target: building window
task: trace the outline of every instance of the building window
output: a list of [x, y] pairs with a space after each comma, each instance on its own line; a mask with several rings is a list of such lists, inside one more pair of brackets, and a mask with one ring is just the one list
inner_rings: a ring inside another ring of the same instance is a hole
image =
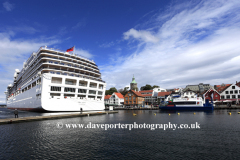
[[53, 99], [55, 96], [60, 97], [60, 93], [50, 93], [50, 95]]
[[225, 94], [229, 94], [229, 92], [227, 91], [225, 91]]
[[230, 95], [227, 95], [226, 98], [229, 99], [230, 99]]
[[135, 98], [137, 97], [133, 97], [133, 100], [137, 99]]
[[218, 97], [216, 94], [215, 97]]
[[85, 86], [86, 87], [87, 86], [87, 82], [85, 81], [79, 81], [79, 86]]
[[133, 94], [129, 93], [128, 92], [128, 96], [131, 96]]
[[232, 95], [233, 100], [235, 98], [237, 97], [234, 95]]
[[64, 94], [64, 98], [68, 98], [75, 97], [75, 95], [73, 94]]
[[240, 95], [238, 95], [238, 98], [240, 98]]
[[128, 100], [128, 97], [125, 97], [125, 100]]
[[90, 82], [90, 87], [93, 88], [97, 88], [97, 83], [94, 83]]
[[235, 89], [235, 86], [232, 86], [232, 89]]
[[76, 85], [76, 80], [70, 79], [66, 79], [65, 84], [70, 85]]
[[75, 88], [71, 88], [65, 87], [64, 92], [75, 92]]
[[96, 94], [96, 91], [93, 90], [89, 90], [89, 94]]
[[52, 77], [51, 83], [63, 84], [62, 83], [62, 78]]
[[233, 91], [230, 91], [230, 94], [233, 94]]
[[224, 96], [221, 96], [221, 99], [224, 99]]
[[134, 104], [136, 104], [136, 101], [133, 101]]
[[132, 101], [129, 101], [129, 104], [132, 104]]
[[235, 94], [238, 94], [238, 90], [235, 90]]
[[100, 91], [98, 91], [98, 95], [102, 95], [102, 92]]
[[127, 104], [128, 104], [128, 101], [124, 102]]
[[86, 93], [86, 89], [78, 89], [78, 93]]
[[61, 92], [61, 87], [51, 86], [51, 91], [56, 91]]

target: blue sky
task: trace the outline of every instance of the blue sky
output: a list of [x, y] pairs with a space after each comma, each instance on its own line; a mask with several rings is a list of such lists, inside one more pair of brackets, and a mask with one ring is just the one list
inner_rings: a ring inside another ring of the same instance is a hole
[[183, 0], [179, 1], [171, 0], [75, 0], [68, 1], [58, 0], [20, 0], [0, 0], [0, 18], [1, 22], [0, 29], [0, 101], [4, 101], [5, 97], [3, 93], [6, 89], [7, 85], [13, 81], [13, 76], [15, 68], [22, 69], [22, 64], [30, 55], [33, 51], [37, 51], [41, 46], [46, 45], [50, 47], [65, 50], [75, 45], [77, 53], [94, 60], [99, 67], [102, 74], [102, 78], [107, 82], [107, 89], [111, 87], [123, 88], [131, 82], [132, 75], [134, 74], [139, 87], [148, 84], [161, 86], [163, 88], [169, 88], [184, 87], [189, 84], [210, 83], [211, 85], [225, 83], [233, 83], [240, 80], [239, 64], [240, 56], [240, 0], [223, 0], [207, 1], [197, 0], [193, 1]]

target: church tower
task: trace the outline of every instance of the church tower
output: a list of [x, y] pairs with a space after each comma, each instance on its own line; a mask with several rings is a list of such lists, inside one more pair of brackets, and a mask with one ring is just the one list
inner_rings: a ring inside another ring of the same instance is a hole
[[136, 83], [135, 79], [133, 74], [132, 82], [130, 84], [130, 90], [135, 90], [135, 88], [137, 92], [138, 91], [137, 82]]

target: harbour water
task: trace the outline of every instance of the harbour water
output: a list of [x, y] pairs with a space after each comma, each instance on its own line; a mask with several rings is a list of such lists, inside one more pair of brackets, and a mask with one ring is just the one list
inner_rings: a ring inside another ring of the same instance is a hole
[[[122, 110], [115, 114], [101, 115], [95, 116], [48, 120], [21, 123], [0, 125], [0, 151], [1, 159], [217, 159], [240, 159], [240, 155], [239, 151], [240, 147], [240, 124], [239, 126], [240, 117], [239, 110], [217, 110], [210, 112], [164, 112], [156, 110]], [[83, 124], [86, 126], [91, 123], [92, 124], [154, 124], [183, 124], [199, 124], [199, 128], [194, 129], [188, 128], [183, 129], [177, 128], [168, 128], [164, 129], [160, 128], [153, 130], [149, 128], [134, 128], [130, 130], [127, 128], [110, 128], [106, 130], [103, 128], [67, 128], [66, 124]], [[44, 113], [24, 112], [20, 112], [18, 116], [36, 116]], [[0, 117], [4, 117], [4, 111], [9, 111], [1, 108]]]

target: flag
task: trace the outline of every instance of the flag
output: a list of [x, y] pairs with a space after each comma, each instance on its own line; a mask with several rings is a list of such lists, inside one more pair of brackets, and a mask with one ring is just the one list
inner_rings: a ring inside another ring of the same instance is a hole
[[72, 47], [68, 49], [67, 48], [66, 52], [69, 52], [74, 50], [74, 47]]

